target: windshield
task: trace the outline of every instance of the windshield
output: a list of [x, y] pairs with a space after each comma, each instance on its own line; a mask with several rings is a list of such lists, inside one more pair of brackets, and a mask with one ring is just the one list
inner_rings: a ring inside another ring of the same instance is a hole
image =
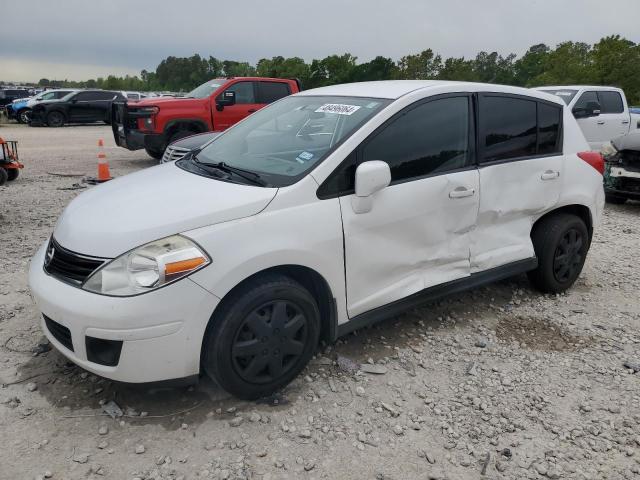
[[223, 80], [212, 80], [201, 85], [184, 96], [190, 98], [204, 98], [208, 97], [216, 90], [226, 82]]
[[554, 95], [559, 97], [568, 105], [578, 92], [577, 90], [567, 89], [537, 89], [540, 91]]
[[197, 160], [208, 165], [223, 162], [227, 165], [259, 174], [269, 185], [280, 186], [292, 184], [323, 158], [327, 152], [338, 144], [388, 104], [390, 100], [356, 97], [318, 96], [292, 96], [277, 102], [250, 116], [214, 140], [197, 155]]

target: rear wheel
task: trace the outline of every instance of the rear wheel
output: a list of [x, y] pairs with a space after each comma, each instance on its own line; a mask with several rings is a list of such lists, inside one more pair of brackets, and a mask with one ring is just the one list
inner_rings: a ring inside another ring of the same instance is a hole
[[542, 219], [534, 228], [532, 235], [533, 244], [538, 261], [538, 267], [528, 273], [529, 280], [535, 288], [547, 293], [560, 293], [571, 287], [581, 273], [589, 247], [589, 236], [587, 228], [583, 220], [576, 215], [561, 213]]
[[12, 168], [10, 169], [6, 169], [7, 175], [7, 179], [8, 181], [12, 181], [18, 178], [20, 170], [16, 168]]
[[4, 185], [7, 182], [8, 178], [8, 173], [6, 168], [0, 167], [0, 186]]
[[160, 150], [156, 150], [147, 148], [145, 148], [146, 153], [151, 157], [158, 160], [162, 158], [164, 151]]
[[628, 198], [610, 194], [605, 194], [605, 199], [607, 203], [616, 204], [623, 204], [628, 200], [626, 199]]
[[212, 318], [203, 345], [203, 369], [226, 390], [239, 398], [253, 400], [273, 393], [286, 385], [299, 374], [309, 361], [319, 341], [320, 316], [317, 304], [312, 295], [300, 284], [285, 276], [279, 275], [269, 275], [256, 278], [230, 294]]
[[61, 127], [63, 126], [65, 122], [65, 118], [63, 114], [59, 112], [55, 111], [54, 112], [50, 112], [47, 116], [47, 123], [49, 127]]

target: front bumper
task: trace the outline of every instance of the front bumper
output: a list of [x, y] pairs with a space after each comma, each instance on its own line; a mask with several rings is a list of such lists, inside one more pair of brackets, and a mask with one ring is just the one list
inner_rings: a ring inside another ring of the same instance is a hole
[[149, 116], [130, 112], [126, 102], [113, 102], [111, 114], [111, 122], [114, 140], [117, 145], [130, 150], [148, 149], [157, 151], [164, 150], [166, 144], [166, 140], [163, 134], [144, 132], [137, 129], [137, 119]]
[[[66, 343], [59, 333], [55, 336], [42, 317], [42, 327], [50, 342], [72, 362], [95, 374], [118, 381], [132, 383], [144, 383], [171, 380], [197, 375], [200, 370], [200, 351], [206, 327], [219, 299], [187, 278], [155, 291], [132, 297], [112, 297], [91, 293], [60, 281], [44, 272], [43, 265], [46, 246], [44, 243], [32, 260], [29, 273], [29, 282], [33, 296], [42, 314], [68, 330], [70, 338]], [[122, 342], [117, 365], [111, 366], [90, 361], [87, 349], [87, 338]]]
[[640, 169], [637, 168], [629, 169], [617, 164], [607, 164], [605, 174], [605, 191], [607, 194], [636, 200], [640, 199]]

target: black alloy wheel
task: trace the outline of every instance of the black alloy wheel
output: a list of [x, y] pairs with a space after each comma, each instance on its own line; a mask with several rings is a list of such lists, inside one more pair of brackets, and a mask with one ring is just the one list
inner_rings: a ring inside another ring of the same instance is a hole
[[301, 309], [293, 303], [285, 300], [277, 300], [266, 303], [254, 310], [245, 318], [237, 332], [232, 348], [233, 366], [240, 377], [249, 383], [262, 384], [272, 382], [288, 372], [296, 363], [304, 352], [308, 334], [308, 321]]
[[230, 393], [242, 399], [252, 400], [273, 394], [293, 380], [305, 367], [314, 353], [319, 340], [321, 322], [319, 309], [315, 298], [304, 286], [287, 276], [275, 273], [265, 273], [242, 283], [226, 296], [211, 317], [202, 346], [202, 364], [205, 372]]
[[63, 126], [65, 121], [65, 118], [63, 114], [59, 112], [55, 111], [51, 112], [47, 115], [47, 125], [50, 127], [54, 127], [54, 128]]
[[537, 222], [531, 234], [531, 238], [538, 262], [537, 268], [527, 273], [529, 278], [535, 288], [547, 293], [559, 293], [568, 289], [578, 278], [584, 265], [590, 244], [589, 232], [585, 223], [579, 216], [570, 213], [560, 212], [543, 218]]
[[564, 233], [555, 251], [553, 262], [553, 272], [555, 277], [558, 282], [563, 283], [576, 276], [576, 270], [581, 269], [583, 261], [582, 249], [585, 239], [582, 238], [582, 233], [575, 228], [571, 228]]

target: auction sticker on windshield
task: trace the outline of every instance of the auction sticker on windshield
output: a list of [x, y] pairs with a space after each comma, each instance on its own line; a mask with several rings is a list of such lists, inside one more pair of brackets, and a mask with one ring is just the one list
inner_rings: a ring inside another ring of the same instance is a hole
[[317, 113], [332, 113], [342, 115], [351, 115], [361, 108], [360, 106], [343, 104], [324, 104], [315, 111]]

